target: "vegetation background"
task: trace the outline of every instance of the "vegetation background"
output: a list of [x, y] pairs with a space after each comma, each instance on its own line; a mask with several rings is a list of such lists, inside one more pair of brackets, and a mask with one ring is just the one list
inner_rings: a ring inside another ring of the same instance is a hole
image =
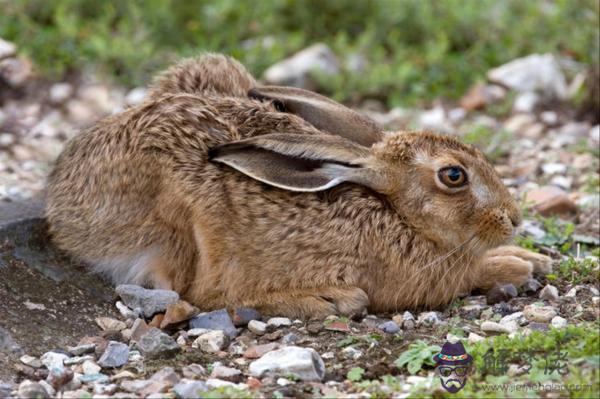
[[102, 1], [89, 0], [0, 0], [0, 37], [13, 41], [47, 73], [56, 78], [90, 64], [127, 85], [133, 86], [146, 83], [151, 75], [177, 58], [207, 50], [227, 53], [239, 59], [258, 76], [268, 67], [288, 55], [316, 42], [325, 42], [338, 54], [347, 57], [362, 56], [367, 64], [360, 73], [347, 68], [340, 75], [322, 82], [326, 92], [341, 101], [357, 101], [364, 98], [376, 98], [392, 106], [420, 105], [440, 97], [452, 99], [459, 97], [490, 68], [527, 54], [550, 52], [564, 55], [597, 69], [599, 62], [599, 2], [595, 0], [555, 0], [551, 1], [493, 0], [269, 0], [252, 1], [222, 0], [213, 1], [165, 0]]

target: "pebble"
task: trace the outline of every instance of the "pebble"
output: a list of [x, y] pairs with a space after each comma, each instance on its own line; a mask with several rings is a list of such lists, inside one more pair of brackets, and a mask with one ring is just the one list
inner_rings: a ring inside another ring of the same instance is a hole
[[73, 95], [74, 90], [72, 85], [63, 81], [62, 83], [57, 83], [52, 85], [49, 90], [49, 99], [52, 104], [58, 105], [64, 103], [67, 99]]
[[31, 367], [36, 368], [40, 368], [44, 365], [43, 364], [41, 360], [35, 357], [28, 355], [24, 355], [19, 358], [19, 359], [22, 363]]
[[236, 327], [243, 327], [247, 325], [252, 321], [257, 321], [261, 320], [262, 316], [257, 310], [250, 308], [241, 307], [234, 310], [232, 319], [233, 323]]
[[364, 353], [360, 350], [352, 346], [348, 346], [342, 350], [342, 354], [347, 358], [354, 360], [356, 360], [362, 357]]
[[101, 367], [91, 360], [86, 360], [82, 365], [82, 369], [84, 374], [89, 375], [97, 374], [101, 372]]
[[243, 377], [242, 372], [239, 370], [234, 368], [223, 366], [216, 366], [213, 370], [210, 377], [231, 382], [238, 383], [242, 381]]
[[107, 331], [121, 331], [127, 327], [125, 323], [119, 320], [108, 317], [97, 317], [95, 320], [97, 324], [102, 330]]
[[468, 343], [472, 344], [485, 340], [485, 338], [475, 333], [471, 332], [470, 332], [468, 336], [467, 341]]
[[526, 305], [523, 311], [524, 316], [531, 322], [543, 323], [547, 323], [551, 321], [557, 314], [556, 310], [551, 306], [546, 306]]
[[209, 389], [205, 381], [196, 381], [189, 379], [182, 379], [173, 387], [173, 391], [177, 398], [198, 398], [202, 397], [204, 392], [208, 391]]
[[577, 206], [570, 198], [565, 191], [555, 186], [544, 186], [539, 188], [531, 190], [526, 194], [526, 202], [531, 202], [538, 213], [544, 216], [562, 215], [577, 212]]
[[143, 87], [138, 87], [131, 90], [126, 94], [125, 99], [126, 104], [130, 106], [134, 106], [139, 104], [143, 102], [145, 100], [147, 93], [147, 89]]
[[250, 373], [255, 377], [260, 377], [269, 372], [276, 373], [282, 375], [293, 375], [304, 381], [318, 381], [322, 380], [325, 374], [325, 366], [323, 361], [317, 352], [311, 348], [303, 348], [295, 346], [290, 346], [266, 353], [264, 356], [250, 364], [249, 369]]
[[199, 309], [185, 301], [181, 300], [173, 304], [168, 305], [163, 319], [160, 324], [160, 329], [165, 329], [174, 326], [179, 323], [186, 321], [197, 315], [199, 313]]
[[558, 288], [552, 285], [546, 285], [540, 292], [539, 297], [544, 300], [551, 301], [557, 301], [559, 298], [559, 293]]
[[189, 338], [195, 338], [207, 332], [211, 331], [211, 330], [203, 328], [194, 328], [187, 331], [186, 336]]
[[24, 380], [19, 384], [18, 391], [18, 396], [21, 398], [50, 398], [49, 393], [45, 389], [40, 383], [28, 380]]
[[251, 320], [248, 324], [248, 329], [255, 334], [260, 335], [264, 335], [267, 331], [268, 325], [265, 323], [261, 321], [255, 320]]
[[141, 338], [144, 335], [148, 332], [150, 328], [147, 324], [143, 319], [136, 319], [133, 324], [131, 328], [131, 335], [130, 340], [134, 342], [138, 342]]
[[[508, 334], [514, 331], [507, 324], [503, 325], [496, 322], [490, 321], [485, 321], [481, 323], [481, 330], [485, 332], [504, 333]], [[516, 326], [516, 322], [514, 325]]]
[[419, 314], [417, 321], [417, 325], [430, 327], [436, 325], [441, 324], [442, 322], [439, 312], [432, 311], [430, 312], [423, 312]]
[[42, 364], [49, 370], [56, 368], [60, 369], [64, 368], [64, 361], [70, 357], [62, 353], [53, 352], [47, 352], [42, 355], [41, 360]]
[[198, 315], [190, 320], [189, 325], [191, 329], [198, 328], [203, 328], [209, 330], [218, 330], [222, 331], [231, 339], [236, 338], [238, 332], [225, 308], [218, 310]]
[[134, 319], [139, 316], [135, 312], [120, 301], [117, 301], [115, 304], [120, 314], [127, 319]]
[[519, 294], [513, 284], [500, 284], [496, 283], [486, 294], [487, 303], [490, 305], [496, 304], [497, 303], [509, 301], [511, 299], [516, 297]]
[[526, 293], [534, 293], [538, 291], [541, 287], [541, 283], [536, 279], [532, 278], [529, 278], [521, 288]]
[[80, 356], [87, 353], [92, 353], [94, 352], [96, 348], [96, 344], [92, 343], [88, 344], [85, 344], [72, 347], [67, 347], [68, 352], [75, 356]]
[[212, 331], [209, 331], [199, 336], [192, 344], [192, 348], [199, 348], [203, 351], [209, 353], [216, 353], [226, 348], [229, 343], [229, 339], [225, 332], [221, 330], [216, 330]]
[[77, 356], [69, 358], [64, 361], [64, 366], [69, 366], [83, 363], [87, 360], [92, 360], [95, 358], [91, 355], [85, 355], [83, 356]]
[[175, 303], [179, 300], [179, 296], [175, 291], [156, 289], [148, 289], [135, 285], [120, 285], [116, 287], [116, 291], [125, 305], [132, 309], [140, 309], [145, 317], [150, 318], [156, 313], [166, 311], [168, 305]]
[[112, 395], [117, 391], [118, 387], [116, 384], [112, 384], [94, 383], [93, 388], [95, 396], [96, 395], [108, 396]]
[[46, 380], [54, 389], [58, 389], [73, 379], [75, 373], [71, 369], [67, 368], [54, 368], [49, 370], [48, 376]]
[[385, 333], [390, 334], [396, 334], [400, 332], [401, 330], [399, 326], [393, 321], [388, 321], [383, 323], [378, 326], [380, 330], [381, 330]]
[[6, 58], [13, 56], [16, 53], [17, 47], [15, 44], [9, 41], [0, 38], [0, 60]]
[[271, 351], [275, 350], [279, 348], [279, 344], [275, 343], [267, 343], [269, 344], [255, 345], [250, 347], [245, 351], [243, 356], [248, 359], [257, 359], [261, 357], [265, 354]]
[[551, 323], [552, 327], [556, 328], [557, 329], [565, 328], [566, 327], [568, 323], [566, 319], [562, 317], [558, 316], [556, 316], [552, 318]]
[[56, 395], [56, 391], [52, 385], [46, 381], [45, 380], [41, 380], [37, 382], [43, 387], [50, 397], [54, 398]]
[[97, 363], [104, 368], [114, 368], [119, 367], [127, 363], [129, 356], [129, 349], [127, 345], [120, 342], [110, 341], [107, 346], [104, 352]]
[[299, 342], [300, 341], [300, 337], [294, 333], [289, 333], [285, 335], [284, 335], [281, 340], [282, 344], [287, 345], [293, 345]]
[[273, 317], [275, 318], [271, 318], [267, 321], [267, 325], [276, 328], [284, 327], [288, 327], [292, 325], [292, 321], [288, 318], [282, 317]]
[[180, 347], [172, 337], [156, 328], [151, 328], [148, 332], [141, 337], [137, 345], [143, 356], [149, 359], [168, 358], [173, 356], [180, 351]]
[[321, 322], [312, 322], [314, 323], [309, 323], [306, 327], [307, 331], [311, 334], [316, 335], [320, 333], [323, 329], [323, 323]]
[[182, 373], [185, 378], [191, 379], [195, 379], [203, 377], [205, 377], [207, 373], [205, 368], [202, 366], [198, 364], [192, 363], [182, 368]]
[[462, 317], [466, 319], [471, 320], [479, 319], [482, 311], [486, 308], [484, 306], [480, 304], [471, 304], [473, 305], [468, 305], [460, 307], [459, 312], [461, 316]]

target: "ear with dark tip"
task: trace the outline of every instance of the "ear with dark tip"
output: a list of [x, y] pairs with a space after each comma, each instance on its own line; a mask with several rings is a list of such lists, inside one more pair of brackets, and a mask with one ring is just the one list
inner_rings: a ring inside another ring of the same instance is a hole
[[383, 129], [375, 121], [352, 110], [322, 95], [298, 88], [274, 86], [264, 86], [251, 89], [248, 93], [249, 98], [273, 101], [275, 107], [279, 110], [297, 115], [313, 125], [318, 129], [346, 138], [356, 143], [366, 146], [370, 146], [381, 139], [383, 135]]
[[383, 176], [377, 169], [375, 162], [366, 148], [339, 137], [327, 135], [318, 135], [270, 134], [221, 145], [214, 148], [208, 153], [211, 161], [225, 164], [254, 179], [273, 186], [291, 191], [306, 192], [322, 191], [344, 182], [351, 182], [363, 185], [378, 191], [384, 191], [386, 186]]

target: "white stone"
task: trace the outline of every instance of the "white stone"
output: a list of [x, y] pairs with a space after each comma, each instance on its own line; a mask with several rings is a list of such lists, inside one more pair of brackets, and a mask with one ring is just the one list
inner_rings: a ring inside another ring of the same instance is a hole
[[559, 292], [557, 287], [551, 285], [547, 285], [541, 290], [539, 295], [540, 299], [551, 301], [555, 301], [559, 299]]
[[101, 369], [101, 367], [94, 362], [90, 360], [86, 360], [82, 365], [82, 369], [84, 374], [87, 375], [91, 375], [100, 373]]
[[190, 338], [195, 338], [207, 332], [212, 331], [207, 329], [201, 328], [194, 328], [187, 331], [187, 336]]
[[363, 356], [363, 352], [356, 348], [352, 346], [348, 346], [342, 350], [342, 354], [347, 358], [351, 359], [356, 360], [362, 357]]
[[50, 352], [46, 352], [41, 358], [42, 364], [49, 370], [55, 368], [64, 368], [64, 361], [70, 357], [62, 353]]
[[478, 342], [485, 340], [485, 338], [475, 333], [471, 332], [468, 337], [467, 339], [468, 343], [472, 344]]
[[596, 125], [590, 129], [589, 134], [589, 139], [592, 143], [592, 145], [598, 146], [600, 143], [600, 125]]
[[252, 332], [258, 335], [262, 335], [266, 333], [267, 329], [267, 324], [261, 321], [257, 320], [251, 320], [248, 324], [248, 329]]
[[534, 117], [529, 114], [516, 114], [505, 121], [503, 126], [508, 132], [513, 133], [518, 133], [524, 130], [528, 127], [536, 122]]
[[566, 319], [559, 316], [556, 316], [552, 318], [551, 323], [552, 327], [559, 329], [566, 327], [568, 323]]
[[540, 117], [541, 121], [548, 125], [554, 125], [558, 123], [558, 115], [553, 111], [545, 111], [540, 114]]
[[430, 110], [425, 111], [420, 114], [419, 119], [419, 123], [422, 128], [438, 129], [443, 130], [447, 128], [447, 124], [446, 117], [444, 109], [440, 105]]
[[310, 88], [311, 84], [310, 79], [310, 74], [314, 72], [329, 75], [335, 75], [339, 73], [340, 69], [339, 61], [331, 49], [326, 44], [318, 43], [307, 48], [295, 54], [291, 57], [273, 65], [265, 71], [264, 78], [267, 83], [292, 86], [306, 88]]
[[14, 55], [16, 52], [17, 46], [13, 43], [5, 40], [1, 38], [0, 39], [0, 60], [4, 58], [10, 57]]
[[420, 327], [421, 325], [428, 326], [432, 326], [443, 323], [442, 322], [439, 312], [432, 311], [428, 312], [424, 312], [420, 313], [418, 317], [417, 323]]
[[38, 358], [28, 355], [24, 355], [19, 358], [19, 359], [22, 363], [28, 366], [35, 368], [41, 368], [43, 364]]
[[574, 287], [570, 289], [564, 296], [565, 297], [571, 298], [575, 298], [576, 296], [577, 291], [577, 287]]
[[565, 174], [567, 171], [567, 165], [559, 163], [546, 163], [541, 166], [543, 173], [547, 175], [561, 174]]
[[57, 83], [52, 85], [49, 90], [49, 99], [51, 103], [56, 104], [61, 104], [65, 102], [69, 98], [73, 95], [74, 90], [72, 85], [66, 82]]
[[205, 333], [201, 335], [192, 343], [192, 347], [199, 348], [203, 351], [209, 353], [215, 353], [220, 351], [227, 347], [229, 339], [222, 330], [214, 330]]
[[530, 321], [542, 323], [546, 323], [550, 322], [553, 317], [557, 315], [556, 309], [550, 306], [546, 306], [526, 305], [523, 311], [524, 316]]
[[292, 325], [291, 321], [289, 318], [279, 317], [273, 317], [275, 318], [271, 318], [267, 321], [267, 325], [277, 328], [282, 327], [287, 327]]
[[318, 381], [322, 380], [325, 374], [325, 366], [323, 361], [317, 352], [311, 348], [303, 348], [295, 346], [291, 346], [272, 351], [267, 353], [257, 360], [250, 364], [249, 370], [252, 375], [259, 378], [265, 374], [271, 372], [283, 375], [293, 375], [302, 380], [307, 381]]
[[533, 111], [538, 103], [540, 99], [538, 95], [534, 92], [528, 92], [521, 93], [516, 97], [514, 102], [513, 107], [514, 112], [518, 112], [529, 113]]
[[488, 71], [487, 76], [490, 81], [497, 83], [519, 92], [533, 92], [531, 91], [543, 92], [548, 95], [562, 99], [568, 97], [568, 88], [565, 77], [556, 58], [551, 54], [533, 54], [526, 57], [516, 59], [510, 62]]
[[[508, 333], [506, 334], [513, 332], [508, 324], [509, 323], [502, 325], [501, 324], [491, 321], [485, 321], [481, 323], [481, 330], [485, 332], [504, 333]], [[517, 326], [516, 322], [512, 322], [512, 326]]]
[[129, 91], [126, 96], [125, 99], [126, 104], [130, 106], [134, 106], [139, 104], [143, 102], [146, 98], [147, 92], [146, 88], [141, 87], [137, 87]]

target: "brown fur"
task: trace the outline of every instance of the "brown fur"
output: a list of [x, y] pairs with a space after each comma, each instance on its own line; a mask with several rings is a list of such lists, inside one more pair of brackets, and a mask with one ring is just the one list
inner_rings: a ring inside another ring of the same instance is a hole
[[[104, 120], [73, 139], [60, 156], [48, 184], [47, 215], [56, 244], [113, 277], [116, 283], [130, 282], [174, 289], [203, 310], [240, 306], [254, 307], [268, 314], [280, 314], [295, 317], [321, 317], [334, 313], [356, 313], [368, 305], [371, 311], [394, 311], [406, 308], [439, 306], [476, 287], [489, 288], [495, 281], [520, 283], [531, 274], [533, 260], [547, 269], [549, 258], [528, 258], [529, 252], [505, 246], [487, 256], [486, 251], [509, 241], [520, 218], [517, 205], [480, 152], [451, 138], [425, 133], [392, 133], [370, 148], [347, 142], [342, 156], [357, 155], [374, 180], [354, 179], [323, 192], [292, 192], [261, 183], [221, 163], [210, 162], [209, 151], [221, 145], [273, 133], [319, 137], [325, 135], [299, 116], [279, 112], [271, 103], [244, 97], [255, 81], [237, 62], [222, 56], [209, 55], [177, 65], [157, 80], [150, 101]], [[473, 186], [451, 194], [436, 186], [434, 165], [441, 163], [462, 164], [474, 177]], [[477, 195], [476, 186], [488, 189]]]

